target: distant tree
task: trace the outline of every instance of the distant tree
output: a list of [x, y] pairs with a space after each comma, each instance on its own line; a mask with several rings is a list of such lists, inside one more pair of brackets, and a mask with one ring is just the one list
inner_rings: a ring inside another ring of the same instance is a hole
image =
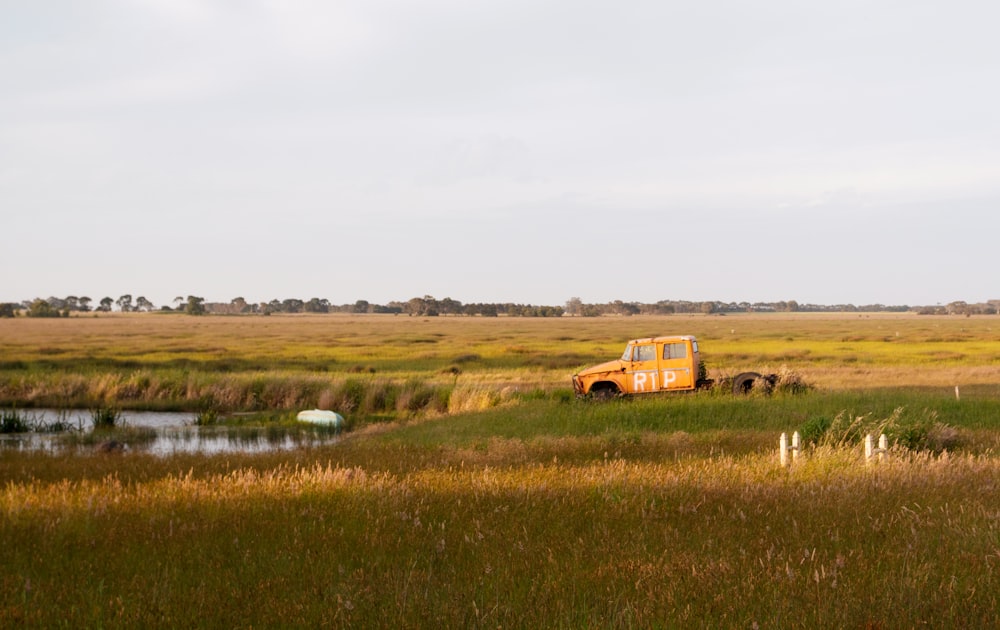
[[416, 297], [412, 298], [405, 304], [404, 311], [410, 315], [435, 316], [439, 315], [440, 311], [438, 301], [430, 295], [426, 295], [422, 298]]
[[462, 314], [462, 303], [447, 297], [439, 301], [437, 307], [440, 313], [448, 315]]
[[143, 296], [139, 296], [136, 300], [136, 310], [148, 312], [154, 309], [154, 305], [146, 298]]
[[947, 305], [946, 309], [948, 314], [968, 315], [972, 312], [970, 306], [964, 301], [953, 301]]
[[353, 313], [368, 313], [370, 306], [369, 302], [365, 300], [360, 299], [355, 302], [353, 309]]
[[242, 297], [238, 297], [231, 300], [231, 305], [233, 306], [237, 313], [244, 313], [248, 312], [249, 308], [246, 300]]
[[329, 312], [329, 300], [314, 297], [303, 305], [303, 311], [311, 313], [325, 313]]
[[12, 318], [16, 316], [20, 308], [18, 304], [10, 303], [0, 303], [0, 318]]
[[204, 297], [189, 296], [187, 298], [187, 302], [184, 311], [186, 314], [193, 315], [204, 315], [206, 311], [204, 304]]
[[113, 299], [109, 297], [105, 297], [100, 300], [100, 306], [96, 310], [103, 312], [110, 312], [114, 303]]
[[27, 317], [42, 317], [46, 318], [59, 317], [69, 317], [69, 309], [62, 311], [52, 306], [47, 300], [38, 298], [32, 302], [27, 310]]
[[90, 304], [93, 300], [89, 297], [85, 296], [78, 297], [79, 310], [83, 312], [87, 312], [91, 310]]
[[282, 312], [289, 313], [299, 313], [303, 311], [304, 307], [304, 303], [302, 300], [295, 298], [289, 298], [281, 301]]
[[125, 294], [120, 296], [116, 303], [118, 305], [121, 312], [130, 312], [133, 310], [132, 303], [132, 296], [129, 294]]
[[673, 304], [666, 300], [661, 300], [656, 303], [653, 307], [653, 312], [656, 314], [674, 314], [675, 308]]
[[71, 310], [80, 310], [79, 298], [71, 295], [63, 299], [64, 308]]
[[565, 313], [572, 316], [577, 316], [582, 314], [583, 306], [582, 300], [578, 297], [571, 297], [565, 304]]
[[420, 315], [426, 307], [423, 299], [415, 297], [406, 302], [404, 308], [404, 312], [411, 316]]
[[712, 314], [716, 312], [716, 306], [714, 302], [703, 302], [700, 308], [702, 313], [707, 314]]

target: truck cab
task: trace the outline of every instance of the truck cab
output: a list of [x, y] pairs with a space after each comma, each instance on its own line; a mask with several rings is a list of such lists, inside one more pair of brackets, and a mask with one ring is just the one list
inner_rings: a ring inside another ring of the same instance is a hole
[[574, 390], [578, 396], [590, 395], [601, 398], [624, 394], [639, 394], [670, 391], [689, 391], [707, 383], [701, 377], [698, 343], [694, 336], [682, 335], [629, 340], [621, 358], [582, 370], [573, 376]]

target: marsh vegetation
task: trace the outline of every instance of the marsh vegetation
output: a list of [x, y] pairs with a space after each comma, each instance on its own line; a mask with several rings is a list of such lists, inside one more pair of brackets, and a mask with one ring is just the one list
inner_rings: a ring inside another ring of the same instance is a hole
[[[307, 443], [281, 452], [173, 455], [0, 452], [0, 626], [157, 626], [498, 627], [910, 627], [922, 625], [992, 627], [1000, 623], [1000, 458], [1000, 346], [991, 318], [752, 316], [528, 321], [337, 317], [198, 318], [196, 322], [124, 318], [2, 321], [4, 397], [24, 406], [78, 380], [81, 399], [200, 410], [207, 392], [254, 378], [277, 401], [276, 409], [335, 401], [341, 387], [356, 387], [353, 430], [335, 444]], [[667, 332], [695, 333], [711, 368], [721, 375], [764, 365], [793, 371], [815, 386], [807, 393], [739, 398], [716, 391], [595, 403], [571, 397], [567, 377], [577, 367], [617, 355], [625, 339]], [[777, 463], [777, 433], [794, 429], [807, 437], [802, 456], [788, 469]], [[866, 464], [859, 440], [866, 431], [884, 431], [892, 437], [888, 460]], [[149, 393], [176, 375], [189, 384], [160, 400]], [[403, 392], [429, 403], [402, 405]], [[58, 325], [83, 326], [62, 338]]]

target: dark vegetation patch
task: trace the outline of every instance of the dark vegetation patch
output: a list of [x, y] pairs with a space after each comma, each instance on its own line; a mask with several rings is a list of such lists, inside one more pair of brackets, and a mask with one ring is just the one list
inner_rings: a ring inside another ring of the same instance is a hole
[[405, 345], [430, 344], [434, 344], [439, 343], [440, 339], [433, 336], [422, 336], [420, 337], [399, 337], [387, 340], [388, 345], [396, 344]]
[[346, 371], [352, 374], [369, 373], [373, 374], [376, 373], [376, 368], [372, 366], [353, 365], [349, 367]]

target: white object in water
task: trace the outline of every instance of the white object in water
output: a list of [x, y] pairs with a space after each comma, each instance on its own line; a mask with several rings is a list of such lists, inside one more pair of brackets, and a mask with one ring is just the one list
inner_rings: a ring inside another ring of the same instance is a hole
[[327, 425], [331, 425], [335, 427], [339, 427], [343, 425], [344, 419], [341, 415], [335, 412], [327, 410], [314, 409], [299, 412], [297, 415], [297, 421], [307, 422], [315, 424]]

